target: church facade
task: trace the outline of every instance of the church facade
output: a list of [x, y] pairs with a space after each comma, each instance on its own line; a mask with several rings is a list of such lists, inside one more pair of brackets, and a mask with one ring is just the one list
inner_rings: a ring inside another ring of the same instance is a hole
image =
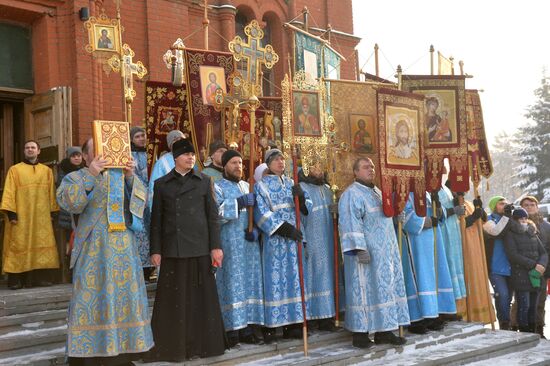
[[[0, 4], [0, 64], [2, 71], [0, 78], [0, 117], [2, 121], [2, 178], [10, 166], [21, 159], [20, 150], [24, 141], [30, 138], [38, 140], [47, 149], [43, 151], [42, 161], [53, 163], [62, 159], [65, 146], [81, 144], [91, 133], [91, 120], [122, 120], [124, 114], [120, 74], [105, 71], [109, 67], [86, 51], [88, 32], [83, 23], [90, 16], [99, 17], [103, 10], [109, 18], [116, 18], [116, 0], [36, 0], [31, 2], [20, 0], [11, 0]], [[322, 36], [330, 39], [332, 47], [347, 59], [341, 65], [341, 79], [356, 79], [356, 63], [354, 50], [360, 39], [353, 35], [352, 0], [210, 0], [208, 13], [209, 23], [209, 49], [227, 51], [227, 43], [237, 34], [243, 34], [244, 26], [256, 18], [266, 34], [265, 40], [273, 46], [282, 59], [273, 69], [265, 74], [264, 95], [280, 96], [280, 81], [288, 70], [293, 48], [291, 35], [282, 25], [290, 20], [295, 26], [302, 27], [304, 20], [302, 12], [306, 4], [309, 11], [308, 21], [310, 33], [321, 35], [330, 26], [332, 30]], [[134, 85], [137, 95], [132, 106], [132, 125], [144, 125], [144, 97], [145, 81], [170, 81], [170, 71], [164, 63], [162, 56], [177, 38], [184, 38], [185, 47], [203, 49], [205, 43], [203, 32], [204, 0], [123, 0], [121, 5], [122, 40], [135, 51], [134, 61], [141, 61], [149, 71], [143, 80], [135, 80]]]

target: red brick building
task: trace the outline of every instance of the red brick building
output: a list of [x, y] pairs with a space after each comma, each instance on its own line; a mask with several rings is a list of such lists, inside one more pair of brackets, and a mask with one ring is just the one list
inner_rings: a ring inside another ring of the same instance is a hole
[[[81, 18], [81, 8], [87, 8], [90, 16], [98, 16], [102, 8], [111, 19], [116, 17], [115, 0], [1, 0], [0, 5], [0, 150], [2, 177], [13, 163], [20, 160], [22, 142], [29, 138], [36, 138], [45, 146], [59, 146], [43, 152], [43, 159], [52, 161], [63, 158], [61, 146], [80, 143], [91, 134], [91, 121], [95, 119], [123, 120], [121, 81], [118, 73], [105, 74], [103, 67], [85, 49], [88, 39], [88, 33]], [[292, 44], [289, 32], [283, 29], [283, 23], [296, 19], [295, 25], [300, 26], [302, 9], [307, 5], [310, 12], [309, 20], [310, 30], [318, 34], [331, 25], [331, 45], [348, 59], [341, 66], [341, 76], [345, 79], [355, 79], [355, 62], [354, 49], [360, 39], [353, 35], [352, 0], [209, 0], [210, 10], [209, 48], [215, 50], [227, 50], [227, 40], [231, 40], [251, 19], [257, 19], [266, 32], [266, 36], [281, 58], [270, 77], [278, 85], [288, 67], [288, 55], [292, 55]], [[122, 0], [121, 17], [124, 29], [123, 42], [129, 44], [135, 52], [135, 61], [142, 61], [149, 71], [146, 80], [169, 81], [170, 72], [163, 63], [162, 56], [178, 37], [184, 38], [203, 27], [203, 0]], [[142, 124], [144, 113], [144, 80], [133, 82], [137, 93], [133, 106], [133, 124]], [[203, 31], [198, 32], [184, 41], [187, 47], [204, 48]], [[273, 87], [270, 92], [277, 95], [277, 90]]]

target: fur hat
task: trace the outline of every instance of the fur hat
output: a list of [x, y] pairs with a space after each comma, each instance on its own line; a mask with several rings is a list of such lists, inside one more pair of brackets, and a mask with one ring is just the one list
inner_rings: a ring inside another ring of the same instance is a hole
[[193, 154], [195, 151], [193, 145], [190, 139], [182, 139], [174, 142], [172, 148], [172, 152], [174, 159], [183, 154], [192, 152]]

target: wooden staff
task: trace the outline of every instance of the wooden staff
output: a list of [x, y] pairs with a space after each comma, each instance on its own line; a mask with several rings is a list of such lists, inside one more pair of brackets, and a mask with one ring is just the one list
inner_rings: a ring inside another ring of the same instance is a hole
[[[489, 278], [488, 273], [486, 257], [484, 240], [482, 222], [481, 224], [481, 219], [478, 219], [476, 224], [478, 228], [479, 242], [480, 240], [482, 256], [483, 264], [484, 278]], [[495, 322], [491, 311], [492, 303], [490, 296], [487, 296], [487, 303], [491, 325], [491, 329], [495, 331], [495, 326], [494, 322]], [[477, 199], [479, 195], [477, 184], [474, 184], [474, 194]], [[487, 294], [491, 294], [490, 293], [489, 283], [487, 281]]]
[[[402, 229], [402, 224], [401, 220], [398, 219], [398, 242], [400, 257], [401, 262], [402, 260], [402, 234], [403, 236]], [[399, 326], [399, 335], [400, 337], [404, 337], [404, 330], [403, 326]]]
[[[340, 327], [339, 316], [339, 265], [338, 230], [338, 222], [337, 213], [333, 211], [333, 236], [334, 266], [334, 283], [335, 305], [335, 326]], [[333, 204], [337, 204], [337, 199], [336, 192], [337, 188], [331, 188], [333, 193]]]
[[[434, 243], [434, 261], [435, 279], [435, 283], [436, 295], [437, 295], [439, 291], [438, 284], [438, 274], [437, 241], [437, 226], [433, 226], [432, 229], [433, 229]], [[432, 198], [431, 200], [432, 208], [432, 217], [436, 219], [437, 221], [437, 206], [438, 208], [437, 201], [437, 192], [431, 194]]]
[[[256, 119], [255, 112], [258, 106], [259, 102], [258, 98], [253, 94], [249, 99], [249, 103], [248, 103], [250, 115], [250, 146], [249, 169], [249, 193], [254, 193], [254, 175], [255, 145], [255, 121]], [[248, 232], [250, 233], [254, 230], [253, 211], [253, 207], [248, 205]]]
[[[469, 286], [469, 275], [465, 268], [464, 271], [464, 276], [466, 291], [466, 315], [469, 322], [472, 322], [471, 318], [472, 312], [471, 305], [472, 305], [469, 297], [470, 293]], [[464, 215], [459, 217], [460, 230], [462, 239], [462, 244], [463, 264], [466, 257], [465, 254], [465, 244], [464, 246], [466, 235], [466, 226], [465, 219]], [[464, 206], [464, 196], [462, 192], [457, 195], [458, 199], [458, 203], [460, 206]]]
[[[304, 356], [307, 357], [308, 355], [308, 343], [306, 310], [306, 306], [304, 286], [305, 280], [304, 282], [303, 264], [302, 260], [303, 254], [303, 241], [297, 241], [298, 249], [298, 262], [299, 274], [300, 288], [302, 308], [303, 318], [303, 330]], [[296, 147], [293, 146], [292, 158], [293, 166], [293, 176], [295, 184], [298, 184], [298, 175]], [[294, 198], [295, 207], [296, 223], [296, 227], [299, 231], [301, 226], [301, 221], [299, 199], [296, 195]]]

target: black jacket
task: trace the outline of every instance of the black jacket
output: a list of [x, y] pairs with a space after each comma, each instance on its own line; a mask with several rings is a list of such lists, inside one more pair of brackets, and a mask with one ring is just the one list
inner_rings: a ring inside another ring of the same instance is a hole
[[155, 181], [150, 232], [150, 254], [160, 254], [164, 257], [175, 258], [188, 258], [209, 255], [211, 250], [221, 248], [220, 237], [220, 226], [212, 179], [204, 174], [191, 171], [183, 177], [173, 169], [172, 171]]
[[512, 268], [511, 283], [513, 289], [517, 291], [532, 291], [536, 290], [531, 285], [528, 274], [530, 270], [534, 269], [537, 264], [546, 265], [548, 261], [548, 256], [545, 249], [537, 235], [530, 235], [528, 232], [518, 233], [509, 230], [504, 239], [504, 245], [505, 251]]

